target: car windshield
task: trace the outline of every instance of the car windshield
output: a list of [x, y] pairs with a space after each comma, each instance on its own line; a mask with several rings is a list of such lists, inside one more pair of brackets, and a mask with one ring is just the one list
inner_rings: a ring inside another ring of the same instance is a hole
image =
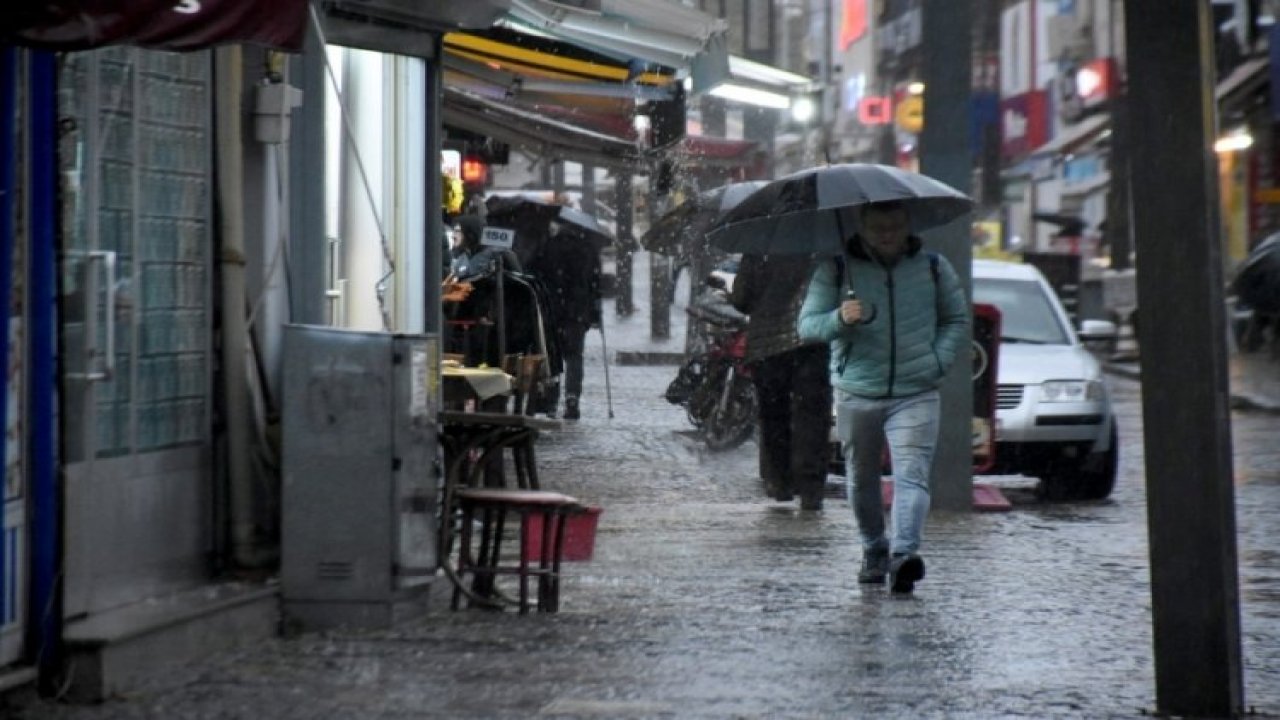
[[1005, 342], [1022, 342], [1040, 344], [1069, 344], [1069, 339], [1056, 314], [1049, 298], [1039, 283], [1027, 280], [974, 278], [974, 302], [995, 305], [1001, 313], [1001, 339]]

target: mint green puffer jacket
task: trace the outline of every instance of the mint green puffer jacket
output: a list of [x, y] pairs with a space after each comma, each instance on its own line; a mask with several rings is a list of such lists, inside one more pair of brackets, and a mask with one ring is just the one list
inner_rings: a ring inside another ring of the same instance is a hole
[[[861, 397], [878, 398], [908, 397], [937, 387], [945, 373], [969, 342], [970, 306], [956, 272], [945, 258], [936, 255], [936, 283], [929, 253], [922, 252], [920, 239], [912, 237], [908, 253], [888, 269], [871, 260], [856, 243], [854, 254], [845, 254], [844, 283], [838, 287], [840, 271], [834, 259], [818, 263], [797, 321], [797, 332], [803, 340], [825, 340], [831, 344], [832, 386]], [[848, 287], [852, 287], [864, 304], [874, 306], [874, 315], [853, 326], [841, 322], [838, 309]]]

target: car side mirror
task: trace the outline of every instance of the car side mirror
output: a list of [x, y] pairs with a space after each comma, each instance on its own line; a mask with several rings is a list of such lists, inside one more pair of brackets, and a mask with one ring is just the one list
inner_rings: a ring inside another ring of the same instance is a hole
[[1081, 328], [1078, 334], [1082, 341], [1087, 341], [1110, 340], [1115, 338], [1118, 333], [1116, 323], [1107, 320], [1087, 319], [1082, 322]]

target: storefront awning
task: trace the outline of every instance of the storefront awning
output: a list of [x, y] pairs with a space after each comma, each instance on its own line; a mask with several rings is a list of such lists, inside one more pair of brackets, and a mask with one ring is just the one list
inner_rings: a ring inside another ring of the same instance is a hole
[[1031, 154], [1032, 157], [1045, 157], [1071, 153], [1097, 139], [1109, 128], [1110, 114], [1105, 113], [1089, 117], [1060, 133], [1052, 139], [1034, 150]]
[[1259, 57], [1243, 62], [1217, 84], [1215, 96], [1221, 110], [1225, 114], [1232, 108], [1238, 107], [1241, 102], [1252, 95], [1269, 82], [1270, 57]]
[[678, 163], [688, 167], [733, 169], [743, 171], [745, 177], [757, 170], [764, 171], [765, 151], [759, 142], [695, 135], [691, 135], [684, 138], [669, 149], [669, 157]]
[[489, 28], [503, 16], [509, 0], [320, 0], [319, 5], [323, 10], [323, 32], [327, 43], [387, 53], [434, 58], [436, 51], [436, 36], [458, 30]]
[[620, 106], [622, 100], [664, 100], [674, 98], [679, 82], [673, 69], [659, 66], [645, 66], [624, 62], [602, 54], [561, 41], [499, 28], [482, 32], [446, 34], [443, 41], [446, 84], [468, 86], [477, 91], [486, 85], [505, 99], [518, 103], [555, 102], [571, 105], [589, 101], [581, 98], [613, 98], [601, 104]]
[[644, 170], [642, 149], [633, 139], [592, 129], [542, 113], [497, 102], [455, 87], [446, 87], [442, 105], [444, 125], [459, 128], [504, 142], [517, 149], [529, 150], [549, 157], [593, 164], [605, 167], [625, 167], [638, 173]]
[[648, 64], [673, 69], [680, 80], [689, 78], [694, 95], [708, 89], [730, 76], [726, 39], [727, 21], [667, 0], [598, 0], [598, 10], [574, 7], [549, 0], [510, 0], [510, 7], [502, 21], [508, 27], [523, 32], [542, 35], [581, 47], [632, 65]]
[[64, 51], [82, 50], [117, 44], [124, 44], [178, 51], [206, 48], [225, 43], [253, 43], [286, 50], [299, 50], [305, 33], [308, 0], [274, 0], [268, 3], [257, 0], [202, 0], [198, 3], [180, 3], [173, 0], [131, 0], [125, 2], [102, 0], [64, 0], [60, 2], [38, 2], [7, 0], [4, 12], [6, 19], [0, 31], [0, 43]]

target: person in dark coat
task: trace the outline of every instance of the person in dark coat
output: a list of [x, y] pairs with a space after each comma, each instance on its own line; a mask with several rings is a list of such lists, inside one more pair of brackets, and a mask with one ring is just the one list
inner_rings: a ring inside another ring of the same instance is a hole
[[[499, 256], [503, 259], [504, 290], [512, 284], [508, 280], [511, 273], [521, 273], [521, 265], [515, 253], [510, 250], [482, 245], [481, 240], [486, 221], [476, 215], [460, 215], [456, 220], [450, 270], [442, 285], [445, 321], [450, 328], [445, 340], [446, 351], [464, 354], [468, 365], [487, 364], [498, 368], [502, 362], [496, 330], [497, 314], [495, 297]], [[505, 311], [506, 347], [508, 353], [522, 352], [530, 343], [523, 340], [533, 325], [509, 309], [513, 306], [529, 308], [529, 300], [508, 292], [504, 298]]]
[[759, 400], [760, 453], [759, 467], [769, 495], [780, 501], [789, 501], [799, 493], [803, 510], [820, 510], [823, 504], [833, 396], [828, 371], [829, 350], [826, 343], [802, 344], [796, 332], [796, 318], [804, 297], [811, 272], [810, 257], [747, 255], [743, 256], [729, 297], [736, 309], [749, 315], [747, 330], [747, 360], [753, 364], [753, 378]]
[[[553, 222], [545, 245], [532, 272], [543, 282], [548, 292], [551, 318], [564, 366], [564, 418], [570, 420], [579, 419], [583, 376], [583, 361], [586, 334], [591, 327], [599, 327], [602, 319], [601, 294], [601, 264], [599, 252], [594, 243], [573, 233], [569, 228]], [[548, 414], [553, 414], [559, 398], [550, 398]]]

